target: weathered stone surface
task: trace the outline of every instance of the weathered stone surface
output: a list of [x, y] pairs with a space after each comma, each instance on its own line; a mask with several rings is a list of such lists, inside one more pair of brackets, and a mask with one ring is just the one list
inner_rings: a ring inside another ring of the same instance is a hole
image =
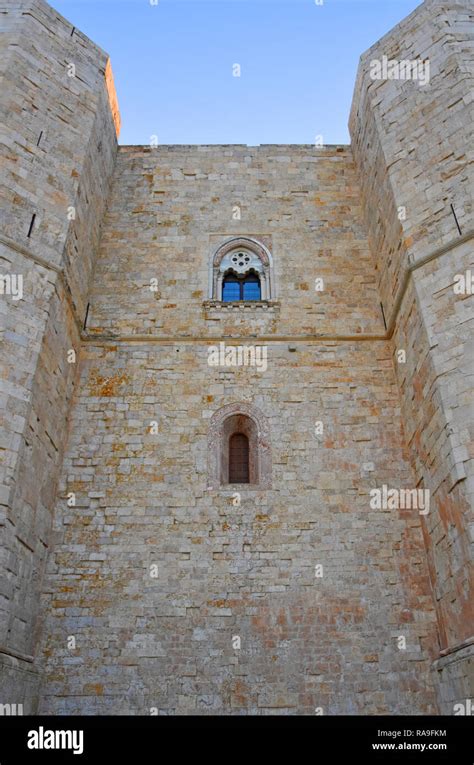
[[[88, 344], [83, 350], [80, 380], [56, 513], [57, 544], [52, 555], [44, 608], [48, 615], [44, 630], [48, 680], [42, 689], [42, 711], [50, 713], [97, 711], [104, 713], [190, 710], [224, 712], [238, 707], [250, 713], [274, 709], [312, 714], [319, 705], [328, 713], [435, 711], [429, 676], [430, 656], [434, 658], [435, 624], [419, 516], [411, 511], [371, 511], [368, 492], [376, 484], [409, 485], [412, 479], [403, 452], [397, 397], [388, 343], [298, 344], [297, 354], [289, 354], [286, 343], [271, 343], [266, 373], [250, 369], [212, 370], [207, 363], [207, 345], [182, 342], [167, 347], [147, 343], [101, 347]], [[272, 489], [240, 487], [241, 505], [233, 504], [235, 487], [208, 489], [207, 456], [210, 416], [229, 401], [250, 401], [261, 409], [270, 423], [272, 466]], [[326, 429], [322, 443], [315, 438], [314, 423], [322, 418]], [[395, 631], [405, 636], [410, 653], [398, 649]], [[68, 509], [65, 498], [71, 490], [82, 501]], [[67, 650], [66, 636], [75, 635], [77, 650]], [[364, 477], [360, 468], [369, 461], [375, 469]], [[160, 423], [157, 434], [147, 432], [153, 419]], [[98, 696], [93, 689], [94, 679], [105, 688]], [[233, 650], [233, 637], [241, 637], [241, 649]], [[315, 578], [316, 565], [323, 565], [323, 578]], [[75, 656], [81, 663], [64, 663]], [[149, 575], [156, 563], [156, 579]]]
[[[471, 5], [461, 0], [428, 0], [362, 57], [351, 117], [352, 146], [116, 146], [120, 121], [108, 57], [41, 0], [8, 0], [2, 20], [10, 44], [5, 49], [0, 107], [5, 129], [1, 198], [6, 217], [0, 240], [2, 273], [24, 275], [24, 299], [0, 294], [4, 347], [1, 400], [6, 425], [1, 435], [0, 606], [0, 701], [47, 714], [282, 714], [447, 714], [472, 694], [472, 383], [472, 291], [455, 292], [456, 275], [474, 273], [470, 242], [472, 177], [468, 154], [472, 82]], [[271, 265], [271, 291], [262, 303], [221, 304], [214, 293], [213, 255], [233, 236], [258, 242]], [[253, 449], [249, 484], [220, 485], [226, 417], [254, 417], [247, 431]], [[369, 80], [368, 63], [382, 54], [400, 58], [430, 57], [432, 79], [425, 89], [413, 82]], [[265, 349], [264, 365], [210, 366], [210, 347], [252, 347]], [[430, 510], [372, 505], [373, 491], [429, 491]], [[78, 77], [67, 76], [67, 63], [75, 63]]]
[[[24, 699], [24, 708], [32, 711], [31, 673], [37, 638], [37, 616], [45, 562], [50, 542], [50, 533], [59, 468], [67, 431], [67, 418], [78, 365], [67, 361], [68, 350], [80, 348], [79, 328], [82, 323], [91, 272], [116, 151], [116, 138], [104, 76], [107, 56], [73, 27], [44, 2], [32, 0], [2, 2], [1, 22], [5, 46], [1, 59], [0, 117], [2, 124], [2, 145], [0, 261], [1, 273], [23, 278], [23, 298], [18, 300], [3, 290], [0, 299], [2, 327], [2, 463], [0, 475], [0, 553], [5, 562], [2, 573], [5, 583], [0, 601], [0, 652], [8, 657], [2, 665], [2, 690], [16, 683], [16, 695]], [[68, 77], [67, 62], [74, 62], [78, 77]], [[76, 219], [67, 217], [72, 208]]]
[[[473, 193], [474, 179], [471, 147], [474, 141], [473, 99], [474, 87], [473, 46], [474, 10], [471, 2], [427, 0], [406, 19], [362, 56], [350, 121], [352, 144], [360, 177], [369, 236], [377, 268], [381, 298], [393, 335], [395, 369], [401, 395], [402, 419], [417, 484], [430, 490], [432, 509], [423, 524], [436, 606], [441, 649], [454, 651], [474, 634], [473, 549], [474, 466], [473, 441], [474, 432], [473, 353], [472, 339], [474, 326], [472, 237], [474, 232]], [[430, 62], [430, 82], [422, 87], [415, 81], [390, 80], [370, 81], [370, 62], [385, 55], [391, 59], [424, 59]], [[455, 291], [458, 276], [467, 281], [463, 294]], [[406, 363], [397, 363], [397, 352], [406, 350]], [[453, 663], [445, 662], [444, 684]]]

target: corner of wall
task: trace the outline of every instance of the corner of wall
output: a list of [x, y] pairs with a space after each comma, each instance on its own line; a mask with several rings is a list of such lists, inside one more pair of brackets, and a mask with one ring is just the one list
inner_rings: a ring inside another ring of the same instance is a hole
[[[473, 172], [468, 148], [473, 142], [472, 106], [474, 87], [473, 50], [474, 8], [467, 0], [427, 0], [361, 57], [350, 118], [350, 130], [379, 287], [392, 338], [395, 370], [400, 393], [404, 430], [417, 486], [430, 491], [430, 512], [422, 521], [442, 653], [437, 674], [444, 688], [440, 703], [446, 711], [446, 698], [459, 701], [458, 693], [474, 693], [474, 677], [464, 647], [474, 631], [472, 576], [472, 541], [474, 461], [469, 451], [469, 430], [474, 427], [470, 355], [473, 321], [468, 282], [473, 265], [472, 244], [474, 221], [472, 204]], [[406, 363], [397, 363], [397, 350], [405, 350]], [[465, 291], [455, 289], [456, 282], [464, 279]], [[456, 666], [456, 678], [449, 673]]]
[[115, 162], [120, 120], [108, 56], [42, 0], [11, 0], [2, 16], [5, 51], [0, 72], [1, 94], [3, 175], [2, 208], [5, 223], [0, 236], [1, 271], [11, 289], [1, 297], [9, 302], [5, 325], [3, 401], [7, 416], [2, 437], [6, 457], [0, 478], [0, 557], [6, 573], [2, 583], [0, 607], [0, 663], [2, 675], [2, 703], [21, 704], [27, 714], [36, 710], [39, 677], [35, 654], [39, 628], [39, 599], [50, 542], [56, 487], [67, 431], [68, 411], [75, 384], [80, 357], [80, 337], [100, 234], [100, 228]]

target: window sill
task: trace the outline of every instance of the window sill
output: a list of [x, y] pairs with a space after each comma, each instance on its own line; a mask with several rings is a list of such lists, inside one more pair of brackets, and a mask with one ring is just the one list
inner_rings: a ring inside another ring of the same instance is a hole
[[203, 302], [203, 307], [207, 309], [214, 310], [239, 311], [265, 311], [273, 309], [279, 309], [280, 305], [280, 301], [272, 300], [244, 301], [231, 301], [227, 302], [215, 300], [207, 300]]
[[260, 483], [235, 483], [231, 484], [221, 484], [217, 489], [230, 492], [236, 492], [240, 493], [246, 491], [255, 491], [260, 490], [260, 491], [270, 488], [267, 486], [263, 485]]

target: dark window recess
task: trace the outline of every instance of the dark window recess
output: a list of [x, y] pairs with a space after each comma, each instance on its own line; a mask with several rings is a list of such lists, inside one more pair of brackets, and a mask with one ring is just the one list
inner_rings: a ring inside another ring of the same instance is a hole
[[70, 35], [72, 38], [72, 34], [73, 35], [75, 31], [75, 27], [73, 27], [71, 31], [71, 35]]
[[41, 131], [38, 138], [37, 142], [37, 146], [39, 146], [40, 143], [43, 135], [43, 131]]
[[229, 441], [229, 483], [249, 483], [249, 441], [246, 435], [242, 433], [237, 433], [232, 435]]
[[29, 238], [32, 232], [34, 226], [36, 215], [37, 214], [33, 214], [31, 220], [27, 236]]
[[261, 300], [261, 291], [260, 280], [258, 275], [251, 273], [241, 277], [234, 274], [229, 274], [224, 277], [222, 289], [222, 298], [223, 302], [243, 301], [257, 301]]

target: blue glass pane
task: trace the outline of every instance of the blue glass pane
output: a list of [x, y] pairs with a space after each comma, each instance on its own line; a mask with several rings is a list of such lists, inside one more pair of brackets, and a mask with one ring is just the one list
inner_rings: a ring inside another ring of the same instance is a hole
[[236, 301], [240, 300], [240, 285], [238, 281], [225, 280], [223, 283], [222, 298], [224, 302]]
[[243, 287], [243, 300], [261, 300], [261, 295], [260, 284], [258, 280], [254, 281], [249, 281], [245, 280]]

